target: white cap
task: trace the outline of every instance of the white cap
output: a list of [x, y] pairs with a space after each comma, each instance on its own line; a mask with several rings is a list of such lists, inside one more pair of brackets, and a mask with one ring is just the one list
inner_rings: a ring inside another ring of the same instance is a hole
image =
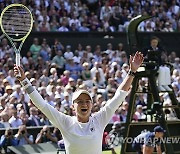
[[69, 96], [69, 93], [68, 92], [64, 92], [64, 97]]
[[117, 62], [114, 62], [110, 65], [114, 66], [118, 65]]
[[142, 108], [142, 105], [138, 105], [137, 104], [136, 109], [138, 109]]
[[70, 77], [69, 80], [70, 81], [74, 81], [74, 79]]
[[34, 80], [35, 81], [37, 80], [35, 78], [31, 78], [30, 80], [31, 84]]
[[15, 107], [20, 108], [24, 105], [20, 104], [16, 104], [18, 105]]
[[55, 99], [61, 99], [61, 98], [60, 94], [56, 94], [55, 97]]
[[90, 97], [92, 102], [93, 102], [92, 98], [89, 92], [85, 90], [77, 90], [79, 91], [75, 91], [73, 94], [72, 98], [72, 102], [74, 102], [74, 100], [75, 100], [82, 94], [86, 94]]
[[16, 89], [20, 88], [22, 87], [20, 85], [15, 85], [11, 88], [13, 88], [13, 90], [18, 90]]

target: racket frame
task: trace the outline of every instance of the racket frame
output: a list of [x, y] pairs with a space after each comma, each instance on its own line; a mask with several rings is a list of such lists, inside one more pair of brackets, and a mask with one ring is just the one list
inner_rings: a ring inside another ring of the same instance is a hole
[[[0, 19], [0, 26], [3, 33], [8, 39], [12, 45], [15, 51], [15, 53], [19, 53], [19, 55], [23, 44], [30, 33], [32, 29], [33, 25], [33, 17], [30, 10], [27, 8], [29, 7], [27, 7], [22, 4], [12, 4], [10, 5], [9, 5], [2, 11]], [[2, 22], [3, 14], [10, 8], [12, 7], [22, 7], [26, 9], [29, 13], [31, 18], [31, 21], [29, 30], [25, 36], [21, 38], [17, 39], [12, 38], [9, 36], [8, 35], [5, 31], [3, 27]], [[19, 42], [22, 41], [20, 44], [18, 50], [16, 47], [14, 43], [12, 42]]]
[[[16, 65], [19, 66], [20, 66], [20, 52], [23, 44], [30, 33], [32, 29], [33, 25], [33, 17], [30, 10], [27, 8], [29, 7], [27, 7], [22, 4], [12, 4], [10, 5], [9, 5], [5, 8], [4, 9], [1, 14], [0, 19], [0, 26], [3, 33], [7, 38], [11, 44], [13, 48], [15, 53], [16, 53]], [[5, 31], [2, 24], [2, 19], [5, 12], [10, 8], [12, 7], [21, 7], [25, 8], [28, 12], [31, 18], [30, 26], [29, 30], [25, 36], [21, 38], [17, 39], [12, 38], [9, 36], [8, 35]], [[14, 43], [15, 42], [20, 42], [21, 40], [21, 42], [18, 49], [16, 47]], [[18, 76], [21, 77], [20, 71]]]

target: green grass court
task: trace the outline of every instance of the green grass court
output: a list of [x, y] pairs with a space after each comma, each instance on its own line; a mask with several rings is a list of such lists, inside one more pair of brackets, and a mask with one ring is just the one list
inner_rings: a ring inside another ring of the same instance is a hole
[[[115, 148], [116, 153], [119, 154], [120, 154], [120, 147], [116, 147], [118, 148]], [[103, 154], [112, 154], [112, 152], [110, 151], [103, 151]]]

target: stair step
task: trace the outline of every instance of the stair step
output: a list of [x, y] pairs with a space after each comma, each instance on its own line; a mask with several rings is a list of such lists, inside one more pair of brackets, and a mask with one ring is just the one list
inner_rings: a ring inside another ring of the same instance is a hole
[[163, 106], [163, 108], [179, 108], [180, 109], [178, 105], [173, 105], [169, 106]]
[[175, 135], [173, 136], [169, 136], [169, 138], [171, 138], [178, 137], [179, 139], [180, 135]]
[[138, 91], [134, 93], [143, 93], [152, 94], [152, 92], [146, 92]]
[[167, 124], [180, 124], [180, 121], [166, 121]]

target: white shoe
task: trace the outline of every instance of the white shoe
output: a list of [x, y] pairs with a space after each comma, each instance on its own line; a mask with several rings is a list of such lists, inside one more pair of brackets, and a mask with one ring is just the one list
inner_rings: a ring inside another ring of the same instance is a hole
[[158, 88], [160, 92], [162, 91], [166, 91], [166, 89], [161, 85], [159, 85]]
[[165, 91], [172, 91], [172, 89], [167, 85], [163, 85], [163, 88], [167, 90]]

